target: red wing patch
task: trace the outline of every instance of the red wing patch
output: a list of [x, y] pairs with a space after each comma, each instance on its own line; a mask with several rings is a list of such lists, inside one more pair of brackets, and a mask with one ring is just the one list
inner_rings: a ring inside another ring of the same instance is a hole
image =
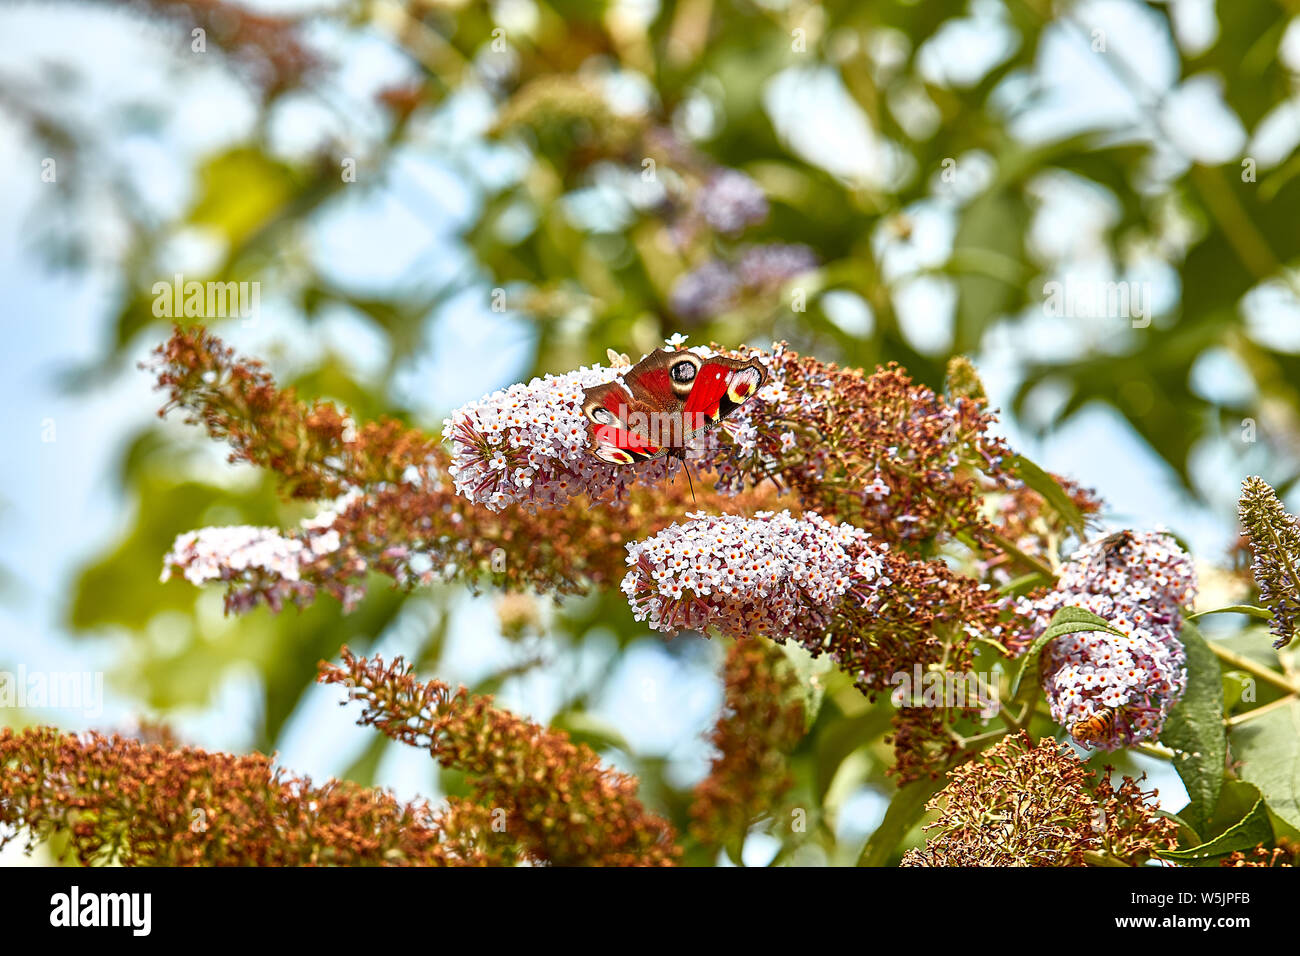
[[617, 464], [629, 464], [658, 456], [664, 451], [636, 433], [614, 425], [599, 425], [592, 428], [591, 433], [595, 443], [593, 453], [598, 459]]
[[663, 453], [663, 449], [628, 426], [630, 411], [629, 402], [634, 400], [630, 391], [620, 383], [612, 382], [586, 390], [583, 410], [588, 422], [589, 445], [594, 456], [603, 461], [618, 464], [629, 464], [654, 457]]
[[596, 405], [608, 411], [617, 421], [626, 422], [628, 415], [628, 407], [626, 403], [627, 392], [616, 386], [609, 388], [607, 392], [596, 399]]
[[688, 431], [692, 432], [716, 423], [757, 393], [766, 376], [762, 366], [756, 363], [737, 367], [733, 364], [715, 360], [705, 362], [698, 372], [694, 386], [685, 404], [684, 413]]
[[669, 371], [666, 367], [656, 367], [639, 371], [635, 368], [624, 375], [624, 382], [634, 395], [641, 393], [657, 406], [669, 407], [679, 401], [675, 396]]
[[692, 389], [685, 403], [684, 412], [689, 420], [701, 413], [712, 420], [719, 407], [722, 397], [726, 394], [729, 380], [734, 369], [717, 362], [705, 362], [698, 372]]

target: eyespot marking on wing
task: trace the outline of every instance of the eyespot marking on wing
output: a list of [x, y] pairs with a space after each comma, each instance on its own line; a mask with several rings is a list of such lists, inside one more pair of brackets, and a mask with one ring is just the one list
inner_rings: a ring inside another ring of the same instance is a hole
[[742, 404], [756, 393], [763, 377], [762, 373], [758, 368], [751, 366], [737, 370], [732, 375], [728, 386], [727, 397], [738, 405]]

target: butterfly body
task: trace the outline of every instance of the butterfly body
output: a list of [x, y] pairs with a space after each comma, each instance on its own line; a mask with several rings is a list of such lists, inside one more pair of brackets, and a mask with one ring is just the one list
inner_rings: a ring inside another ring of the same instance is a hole
[[666, 455], [684, 459], [689, 444], [755, 395], [766, 379], [766, 369], [756, 360], [739, 360], [720, 356], [704, 357], [687, 350], [660, 349], [650, 354], [624, 373], [622, 379], [584, 390], [583, 412], [588, 424], [589, 447], [597, 459], [616, 464], [630, 464]]

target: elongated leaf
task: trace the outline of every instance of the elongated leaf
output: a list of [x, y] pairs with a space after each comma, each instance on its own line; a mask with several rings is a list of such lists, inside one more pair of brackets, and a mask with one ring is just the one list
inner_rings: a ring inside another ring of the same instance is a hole
[[833, 662], [829, 656], [815, 658], [805, 649], [791, 642], [778, 646], [783, 651], [790, 666], [797, 678], [802, 692], [805, 720], [805, 731], [811, 729], [820, 711], [825, 696], [827, 676], [833, 668]]
[[190, 213], [190, 222], [211, 227], [233, 244], [238, 244], [267, 223], [292, 197], [297, 177], [290, 167], [257, 149], [238, 147], [208, 158], [198, 171], [200, 186], [198, 197]]
[[924, 814], [926, 802], [946, 784], [946, 777], [935, 780], [924, 778], [912, 782], [901, 788], [894, 796], [879, 827], [875, 830], [865, 844], [858, 862], [859, 866], [885, 866], [899, 844]]
[[1274, 836], [1264, 799], [1259, 796], [1245, 816], [1238, 822], [1213, 839], [1196, 847], [1159, 852], [1161, 858], [1198, 866], [1215, 865], [1219, 859], [1235, 851], [1271, 842]]
[[1022, 658], [1022, 665], [1013, 682], [1011, 690], [1013, 701], [1020, 701], [1022, 693], [1029, 695], [1038, 682], [1038, 666], [1041, 653], [1048, 643], [1063, 635], [1084, 631], [1105, 631], [1120, 637], [1125, 636], [1097, 615], [1078, 607], [1063, 607], [1055, 614], [1044, 633], [1032, 643]]
[[586, 744], [598, 752], [611, 748], [627, 752], [631, 751], [630, 745], [620, 732], [610, 723], [586, 711], [577, 709], [568, 709], [557, 714], [549, 721], [552, 727], [566, 732], [574, 742]]
[[999, 595], [1019, 595], [1027, 593], [1036, 588], [1050, 583], [1050, 579], [1041, 572], [1036, 571], [1021, 576], [1000, 587], [998, 591]]
[[1159, 740], [1179, 753], [1174, 765], [1188, 792], [1190, 806], [1181, 814], [1196, 830], [1204, 832], [1206, 822], [1218, 804], [1226, 756], [1226, 741], [1223, 722], [1223, 692], [1218, 660], [1193, 623], [1185, 621], [1180, 636], [1186, 652], [1188, 677], [1185, 695], [1170, 711]]
[[1237, 727], [1231, 733], [1232, 752], [1242, 763], [1240, 777], [1258, 786], [1270, 809], [1291, 826], [1300, 828], [1300, 701], [1293, 700]]
[[1082, 541], [1086, 535], [1083, 517], [1074, 502], [1054, 477], [1024, 456], [1016, 455], [1011, 459], [1011, 471], [1029, 487], [1043, 497], [1047, 502], [1069, 525]]
[[1257, 787], [1245, 781], [1225, 776], [1217, 807], [1201, 832], [1202, 838], [1189, 846], [1210, 841], [1224, 833], [1246, 817], [1261, 795]]
[[828, 725], [825, 731], [819, 734], [816, 742], [814, 792], [823, 800], [842, 763], [866, 741], [871, 741], [888, 731], [894, 710], [886, 698], [882, 697], [876, 705], [857, 715], [842, 717]]
[[1219, 608], [1198, 612], [1188, 616], [1187, 620], [1196, 620], [1205, 616], [1226, 613], [1240, 613], [1264, 620], [1272, 619], [1272, 612], [1268, 609], [1250, 605], [1230, 605]]

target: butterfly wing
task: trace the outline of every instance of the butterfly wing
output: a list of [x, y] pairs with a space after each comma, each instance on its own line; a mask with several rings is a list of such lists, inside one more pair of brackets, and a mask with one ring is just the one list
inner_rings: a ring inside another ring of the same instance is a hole
[[638, 403], [657, 410], [662, 439], [659, 444], [669, 447], [681, 447], [694, 436], [712, 427], [758, 392], [766, 378], [766, 369], [756, 359], [740, 360], [722, 356], [702, 357], [690, 351], [665, 349], [648, 355], [624, 376], [624, 380]]
[[757, 360], [743, 361], [721, 357], [714, 357], [704, 361], [698, 372], [692, 389], [685, 403], [683, 415], [687, 423], [703, 423], [691, 435], [717, 424], [751, 398], [758, 392], [766, 378], [766, 370]]
[[662, 349], [651, 353], [624, 374], [622, 384], [615, 382], [585, 390], [584, 415], [588, 420], [592, 451], [601, 460], [627, 464], [681, 450], [694, 437], [708, 430], [758, 392], [766, 377], [766, 369], [756, 360], [737, 360], [719, 356], [706, 358], [685, 350]]
[[629, 464], [653, 458], [666, 453], [668, 449], [657, 444], [645, 433], [634, 428], [631, 422], [637, 418], [634, 408], [636, 401], [629, 389], [618, 381], [585, 389], [583, 411], [588, 423], [589, 446], [594, 456], [603, 461], [615, 464]]

